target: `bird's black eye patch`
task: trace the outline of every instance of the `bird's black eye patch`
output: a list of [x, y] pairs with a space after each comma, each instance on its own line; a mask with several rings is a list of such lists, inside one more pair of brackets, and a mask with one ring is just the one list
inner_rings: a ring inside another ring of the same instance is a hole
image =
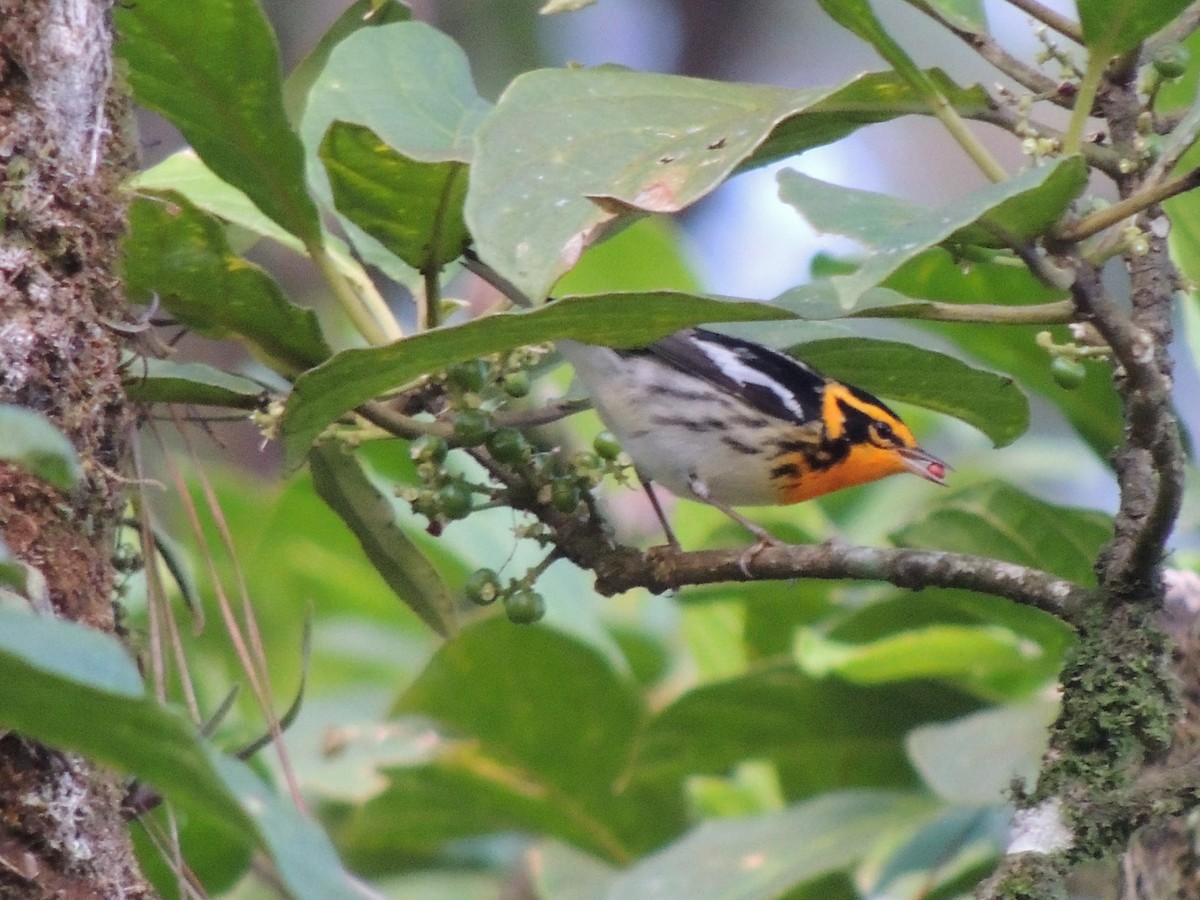
[[888, 423], [877, 421], [872, 424], [872, 430], [877, 443], [888, 445], [897, 445], [901, 442], [893, 429]]

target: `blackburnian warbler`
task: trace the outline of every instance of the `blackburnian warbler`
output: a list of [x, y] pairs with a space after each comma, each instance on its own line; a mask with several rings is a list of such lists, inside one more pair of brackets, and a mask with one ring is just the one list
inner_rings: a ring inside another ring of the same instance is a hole
[[650, 494], [671, 544], [678, 545], [647, 483], [655, 482], [677, 495], [709, 503], [748, 529], [763, 544], [774, 543], [769, 533], [734, 510], [736, 506], [791, 504], [906, 471], [943, 485], [947, 464], [920, 447], [909, 429], [893, 411], [868, 392], [825, 376], [806, 364], [757, 344], [699, 328], [681, 331], [642, 348], [623, 350], [560, 340], [559, 351], [570, 362], [604, 424], [617, 436]]

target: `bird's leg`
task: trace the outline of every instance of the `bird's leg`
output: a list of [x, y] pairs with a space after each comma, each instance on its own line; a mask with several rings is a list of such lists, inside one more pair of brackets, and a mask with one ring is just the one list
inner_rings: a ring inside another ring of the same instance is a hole
[[676, 551], [681, 551], [681, 546], [670, 525], [658, 498], [652, 487], [651, 482], [635, 469], [639, 481], [645, 491], [658, 518], [662, 527], [669, 546]]
[[760, 553], [768, 547], [778, 545], [779, 541], [766, 530], [739, 513], [731, 507], [713, 499], [709, 494], [707, 486], [699, 478], [693, 477], [688, 482], [689, 488], [697, 499], [718, 509], [750, 532], [756, 538], [756, 542], [743, 553], [739, 560], [739, 568], [746, 577], [750, 577], [749, 566]]

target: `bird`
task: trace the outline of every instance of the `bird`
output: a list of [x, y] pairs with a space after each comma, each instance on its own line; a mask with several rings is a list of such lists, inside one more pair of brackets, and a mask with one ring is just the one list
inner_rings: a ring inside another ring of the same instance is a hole
[[678, 550], [679, 544], [650, 485], [656, 483], [677, 496], [701, 501], [723, 512], [757, 538], [754, 553], [777, 542], [769, 532], [737, 511], [735, 507], [793, 504], [899, 473], [911, 473], [943, 486], [948, 464], [922, 448], [899, 416], [871, 393], [827, 376], [802, 361], [747, 340], [695, 326], [641, 347], [618, 349], [570, 340], [558, 341], [558, 351], [570, 363], [599, 416], [629, 456], [663, 526], [668, 543]]

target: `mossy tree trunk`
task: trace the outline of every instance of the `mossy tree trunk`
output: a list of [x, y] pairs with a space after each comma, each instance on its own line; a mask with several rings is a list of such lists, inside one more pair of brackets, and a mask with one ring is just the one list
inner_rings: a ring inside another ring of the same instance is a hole
[[[119, 184], [128, 150], [122, 134], [126, 106], [114, 85], [109, 0], [0, 0], [0, 401], [43, 412], [74, 443], [83, 464], [83, 480], [67, 495], [18, 468], [0, 463], [0, 534], [12, 554], [42, 574], [54, 613], [106, 631], [114, 630], [112, 542], [123, 505], [122, 477], [132, 422], [120, 382], [120, 333], [110, 326], [123, 316], [123, 297], [114, 266], [125, 214]], [[151, 894], [137, 868], [121, 813], [122, 785], [116, 776], [73, 754], [56, 752], [11, 732], [0, 737], [0, 895], [27, 897], [142, 897]]]

